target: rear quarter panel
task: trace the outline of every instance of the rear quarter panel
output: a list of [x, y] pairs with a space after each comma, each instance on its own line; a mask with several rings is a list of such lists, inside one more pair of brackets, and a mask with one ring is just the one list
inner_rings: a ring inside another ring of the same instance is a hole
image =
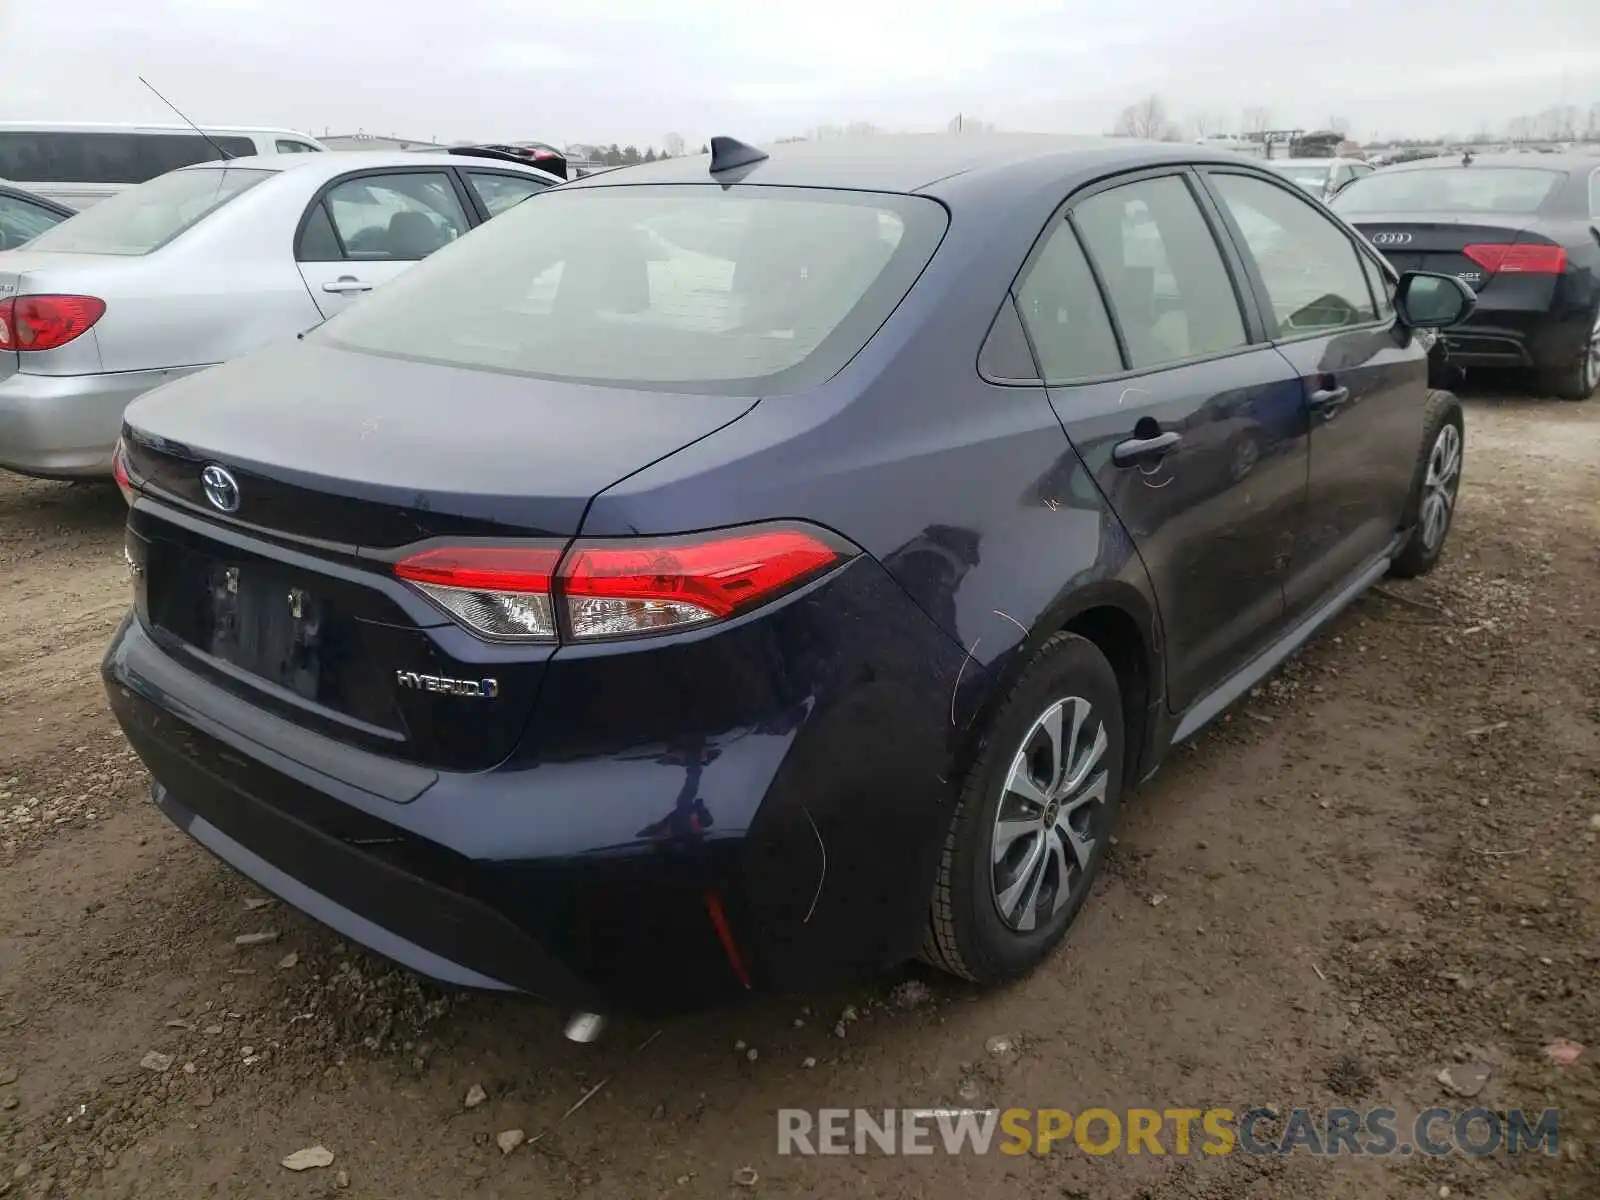
[[149, 254], [125, 259], [95, 258], [104, 266], [82, 277], [82, 287], [106, 301], [107, 311], [95, 328], [104, 371], [124, 371], [214, 364], [303, 331], [322, 320], [294, 262], [293, 243], [296, 226], [316, 185], [293, 171], [273, 176], [235, 198], [193, 228]]
[[119, 278], [107, 277], [101, 293], [108, 311], [95, 328], [104, 370], [119, 371], [215, 364], [308, 329], [321, 319], [286, 248], [278, 261], [263, 259], [207, 260], [196, 255], [178, 256], [168, 265], [158, 253], [138, 269]]

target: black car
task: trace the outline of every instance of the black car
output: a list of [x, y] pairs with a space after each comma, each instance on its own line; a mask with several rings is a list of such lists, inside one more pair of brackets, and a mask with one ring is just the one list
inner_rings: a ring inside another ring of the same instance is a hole
[[304, 338], [159, 389], [128, 408], [116, 470], [128, 499], [133, 605], [103, 663], [111, 703], [168, 816], [227, 863], [349, 937], [441, 980], [569, 999], [592, 1011], [670, 1007], [878, 969], [917, 954], [982, 983], [1022, 974], [1052, 951], [1085, 897], [1127, 792], [1377, 579], [1429, 571], [1444, 547], [1463, 461], [1460, 405], [1428, 384], [1428, 327], [1459, 323], [1473, 298], [1454, 277], [1394, 272], [1348, 226], [1267, 167], [1202, 148], [994, 135], [820, 142], [761, 151], [720, 138], [711, 153], [578, 180], [539, 196], [443, 250]]
[[1542, 389], [1565, 400], [1587, 400], [1600, 384], [1600, 158], [1571, 155], [1508, 155], [1437, 158], [1392, 166], [1348, 186], [1331, 204], [1360, 231], [1400, 270], [1420, 269], [1451, 274], [1470, 284], [1479, 298], [1470, 320], [1444, 332], [1452, 361], [1463, 368], [1535, 368]]
[[0, 251], [17, 248], [64, 220], [74, 215], [74, 210], [57, 202], [0, 181]]

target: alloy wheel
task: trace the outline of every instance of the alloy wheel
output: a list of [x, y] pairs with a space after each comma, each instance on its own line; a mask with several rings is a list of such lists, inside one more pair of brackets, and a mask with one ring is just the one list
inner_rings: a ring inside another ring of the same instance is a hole
[[993, 900], [1000, 918], [1009, 929], [1019, 933], [1032, 932], [1067, 904], [1080, 880], [1085, 879], [1099, 837], [1097, 816], [1104, 810], [1109, 772], [1102, 765], [1109, 742], [1104, 724], [1086, 699], [1074, 697], [1055, 702], [1034, 721], [1015, 753], [1004, 786], [991, 837], [991, 872]]
[[1461, 433], [1454, 423], [1446, 423], [1439, 431], [1428, 459], [1421, 510], [1421, 534], [1424, 547], [1431, 554], [1441, 545], [1451, 521], [1459, 481], [1461, 461]]

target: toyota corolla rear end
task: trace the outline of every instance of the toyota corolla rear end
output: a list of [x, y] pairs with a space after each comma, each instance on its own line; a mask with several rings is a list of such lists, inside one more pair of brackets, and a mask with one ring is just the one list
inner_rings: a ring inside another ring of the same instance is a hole
[[128, 410], [116, 472], [131, 505], [126, 543], [135, 603], [104, 660], [110, 701], [168, 816], [228, 864], [345, 935], [438, 980], [567, 1000], [598, 1010], [667, 1008], [877, 967], [915, 952], [938, 844], [946, 696], [928, 680], [949, 677], [961, 654], [846, 531], [816, 526], [802, 512], [751, 520], [732, 494], [718, 529], [674, 529], [667, 514], [620, 537], [584, 534], [592, 500], [639, 469], [731, 439], [758, 403], [810, 403], [892, 313], [944, 233], [943, 209], [919, 198], [708, 185], [543, 196], [450, 248], [307, 338], [158, 390]]

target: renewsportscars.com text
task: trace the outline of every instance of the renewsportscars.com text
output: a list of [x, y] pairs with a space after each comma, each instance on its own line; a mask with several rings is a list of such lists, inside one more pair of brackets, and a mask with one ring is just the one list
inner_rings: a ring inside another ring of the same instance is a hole
[[1540, 1111], [1430, 1108], [1406, 1121], [1392, 1108], [1311, 1110], [1253, 1107], [1238, 1113], [1229, 1108], [1085, 1109], [1075, 1114], [1065, 1109], [778, 1109], [778, 1153], [786, 1155], [1042, 1154], [1075, 1150], [1085, 1154], [1224, 1155], [1423, 1156], [1559, 1153], [1558, 1114], [1553, 1108]]

